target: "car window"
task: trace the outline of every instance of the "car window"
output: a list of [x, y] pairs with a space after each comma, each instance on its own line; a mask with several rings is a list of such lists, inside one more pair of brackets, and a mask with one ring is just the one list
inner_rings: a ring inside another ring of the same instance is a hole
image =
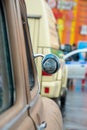
[[6, 22], [5, 20], [4, 13], [1, 1], [0, 2], [0, 114], [4, 111], [6, 110], [13, 105], [14, 99], [14, 95], [13, 97], [14, 93], [13, 84], [12, 78], [11, 65], [10, 57], [9, 46], [9, 44], [7, 34]]
[[[22, 5], [20, 1], [20, 3], [21, 15], [23, 28], [25, 41], [26, 54], [27, 56], [28, 67], [29, 81], [30, 90], [32, 90], [34, 86], [35, 82], [34, 72], [31, 58], [30, 48], [31, 46], [31, 51], [33, 54], [32, 49], [31, 45], [29, 45], [31, 41], [30, 42], [30, 38], [29, 27], [27, 21], [27, 14], [26, 16], [27, 12], [25, 15], [26, 10], [25, 12], [25, 6]], [[24, 12], [23, 10], [24, 8]]]
[[31, 91], [34, 86], [34, 74], [32, 66], [32, 64], [30, 56], [29, 46], [27, 37], [25, 25], [23, 25], [24, 34], [25, 38], [25, 42], [26, 52], [27, 56], [28, 66], [29, 70], [28, 68], [29, 77], [30, 89]]

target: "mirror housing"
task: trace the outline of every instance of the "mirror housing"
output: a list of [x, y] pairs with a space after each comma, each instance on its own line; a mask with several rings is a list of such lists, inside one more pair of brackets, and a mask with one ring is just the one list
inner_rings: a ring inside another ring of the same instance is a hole
[[48, 54], [45, 56], [44, 57], [42, 60], [42, 66], [43, 70], [49, 74], [53, 74], [58, 71], [60, 67], [60, 63], [59, 59], [56, 55], [52, 54]]

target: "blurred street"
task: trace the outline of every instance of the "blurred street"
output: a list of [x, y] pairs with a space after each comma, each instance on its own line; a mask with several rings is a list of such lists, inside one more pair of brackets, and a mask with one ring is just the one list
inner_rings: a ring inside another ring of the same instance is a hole
[[64, 130], [87, 130], [87, 82], [86, 80], [85, 87], [82, 87], [82, 85], [81, 80], [74, 80], [74, 87], [71, 88], [71, 90], [69, 90], [67, 97], [65, 109], [64, 122]]

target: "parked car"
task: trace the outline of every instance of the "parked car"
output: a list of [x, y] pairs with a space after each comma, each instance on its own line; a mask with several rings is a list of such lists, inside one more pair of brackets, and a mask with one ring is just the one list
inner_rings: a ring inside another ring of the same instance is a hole
[[[39, 94], [39, 85], [36, 68], [34, 60], [35, 56], [34, 56], [31, 43], [31, 39], [29, 31], [27, 19], [26, 8], [24, 1], [25, 0], [0, 0], [0, 130], [61, 130], [63, 129], [62, 118], [60, 111], [57, 105], [51, 100], [47, 98], [43, 97]], [[59, 65], [58, 60], [58, 58], [54, 55], [46, 55], [42, 60], [42, 65], [46, 71], [51, 73], [51, 74], [57, 71]]]
[[[45, 55], [49, 53], [56, 54], [59, 58], [60, 61], [62, 61], [59, 55], [60, 50], [59, 49], [60, 44], [59, 39], [59, 37], [56, 26], [56, 21], [52, 12], [52, 11], [48, 5], [44, 0], [38, 0], [36, 5], [35, 0], [26, 0], [27, 12], [28, 22], [30, 27], [30, 31], [31, 37], [34, 53], [40, 53], [45, 54]], [[43, 71], [40, 64], [41, 60], [39, 57], [36, 61], [36, 63], [38, 66], [38, 73], [40, 81], [41, 87], [40, 91], [42, 96], [44, 96], [52, 99], [56, 101], [57, 105], [59, 100], [60, 102], [61, 100], [61, 94], [64, 95], [65, 95], [66, 88], [67, 76], [65, 72], [68, 70], [66, 68], [64, 62], [60, 62], [64, 64], [62, 66], [61, 64], [60, 70], [56, 73], [52, 75], [47, 73]], [[61, 53], [60, 56], [62, 53], [61, 51]], [[63, 86], [63, 90], [62, 88]], [[67, 70], [64, 70], [65, 69]]]
[[68, 78], [71, 79], [84, 79], [85, 78], [85, 74], [87, 63], [87, 62], [83, 61], [68, 61], [66, 64], [68, 68]]
[[[85, 56], [86, 52], [79, 52], [78, 54], [79, 58], [76, 62], [76, 60], [74, 61], [73, 59], [69, 61], [66, 62], [68, 69], [68, 78], [74, 79], [72, 78], [80, 79], [84, 79], [85, 78], [85, 74], [87, 66], [86, 55]], [[82, 49], [83, 49], [87, 48], [87, 42], [79, 41], [77, 46], [77, 50]], [[73, 55], [72, 56], [73, 58]]]
[[[72, 56], [72, 57], [77, 54], [79, 55], [79, 60], [78, 61], [70, 60], [72, 61], [67, 61], [66, 64], [68, 68], [68, 79], [70, 80], [67, 80], [71, 82], [70, 78], [71, 79], [80, 79], [84, 80], [86, 78], [87, 74], [87, 64], [86, 57], [83, 57], [87, 55], [83, 55], [87, 53], [87, 48], [86, 45], [87, 47], [86, 42], [84, 46], [84, 43], [80, 42], [77, 47], [77, 49], [65, 55], [64, 58], [65, 60], [70, 57]], [[68, 88], [70, 86], [68, 81]]]

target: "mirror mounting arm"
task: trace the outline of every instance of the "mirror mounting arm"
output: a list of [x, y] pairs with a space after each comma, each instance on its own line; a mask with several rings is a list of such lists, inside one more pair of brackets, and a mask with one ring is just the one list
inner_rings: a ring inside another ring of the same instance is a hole
[[35, 54], [34, 57], [34, 59], [38, 57], [40, 57], [44, 58], [44, 55], [42, 54]]

